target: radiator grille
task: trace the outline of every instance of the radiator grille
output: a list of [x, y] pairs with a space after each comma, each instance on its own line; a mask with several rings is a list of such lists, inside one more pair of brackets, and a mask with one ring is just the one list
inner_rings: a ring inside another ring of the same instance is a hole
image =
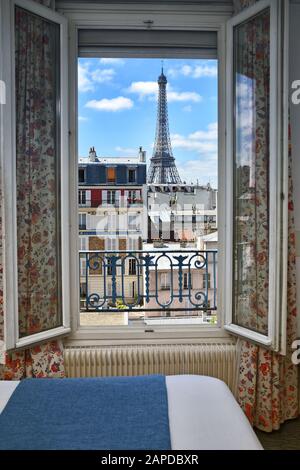
[[104, 347], [65, 347], [64, 354], [67, 377], [125, 376], [156, 374], [171, 375], [187, 374], [206, 375], [221, 379], [233, 390], [235, 386], [236, 364], [236, 344], [210, 344], [184, 345], [151, 345]]

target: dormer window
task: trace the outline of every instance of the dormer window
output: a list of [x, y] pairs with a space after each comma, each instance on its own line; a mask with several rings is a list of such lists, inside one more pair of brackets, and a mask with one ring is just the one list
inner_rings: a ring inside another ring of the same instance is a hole
[[108, 167], [107, 170], [107, 183], [115, 183], [116, 181], [116, 169], [113, 167]]
[[129, 169], [128, 172], [128, 183], [136, 183], [136, 169]]
[[79, 183], [84, 183], [85, 181], [85, 170], [84, 168], [80, 168], [78, 174], [78, 179]]

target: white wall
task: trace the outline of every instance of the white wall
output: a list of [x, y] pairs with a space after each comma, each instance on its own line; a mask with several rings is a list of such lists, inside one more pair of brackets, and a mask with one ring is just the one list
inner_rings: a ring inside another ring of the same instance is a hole
[[[295, 210], [295, 222], [297, 246], [297, 296], [298, 312], [300, 312], [300, 105], [293, 105], [291, 102], [291, 121], [292, 143], [293, 167], [294, 198]], [[296, 80], [300, 80], [300, 8], [300, 2], [294, 3], [291, 3], [290, 18], [290, 83]], [[298, 333], [300, 337], [300, 319], [298, 316]]]

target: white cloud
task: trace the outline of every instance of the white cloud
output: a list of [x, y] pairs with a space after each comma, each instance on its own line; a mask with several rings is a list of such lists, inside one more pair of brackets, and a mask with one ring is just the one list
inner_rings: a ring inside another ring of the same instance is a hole
[[140, 98], [142, 98], [146, 96], [150, 96], [157, 95], [158, 91], [158, 86], [157, 82], [153, 81], [140, 81], [136, 82], [132, 82], [130, 86], [126, 91], [129, 93], [133, 93], [138, 94]]
[[[150, 99], [156, 99], [158, 92], [158, 86], [157, 82], [153, 81], [139, 81], [137, 82], [132, 82], [130, 86], [126, 91], [129, 93], [133, 93], [138, 95], [140, 100], [146, 97]], [[167, 88], [167, 94], [168, 102], [182, 102], [186, 101], [197, 102], [202, 102], [202, 97], [198, 93], [194, 92], [178, 92], [173, 90], [172, 87], [168, 85]]]
[[217, 161], [218, 157], [218, 132], [217, 123], [211, 123], [204, 130], [202, 129], [192, 133], [186, 136], [178, 134], [171, 134], [171, 141], [173, 149], [180, 149], [186, 151], [186, 155], [190, 152], [196, 153], [198, 157], [189, 160], [187, 156], [184, 161], [177, 160], [177, 166], [182, 180], [188, 183], [192, 182], [196, 183], [198, 179], [199, 184], [206, 184], [209, 182], [215, 187], [217, 187], [217, 179], [218, 165]]
[[202, 159], [198, 159], [188, 160], [184, 162], [184, 165], [177, 161], [177, 166], [181, 179], [187, 183], [197, 183], [197, 182], [201, 185], [205, 185], [209, 182], [216, 189], [218, 185], [217, 166], [217, 162], [209, 158]]
[[84, 122], [88, 121], [88, 118], [83, 116], [79, 116], [78, 119], [79, 121]]
[[114, 148], [116, 151], [121, 153], [125, 155], [136, 155], [137, 153], [137, 149], [135, 148], [130, 148], [118, 146]]
[[92, 91], [94, 90], [94, 86], [90, 76], [88, 65], [83, 65], [79, 64], [78, 67], [78, 88], [80, 92], [85, 92]]
[[99, 69], [101, 68], [91, 69], [91, 64], [87, 62], [88, 63], [80, 64], [79, 62], [78, 69], [78, 86], [79, 92], [87, 92], [95, 90], [95, 86], [99, 83], [110, 82], [113, 78], [116, 72], [111, 68], [107, 68]]
[[190, 65], [184, 65], [181, 69], [182, 74], [185, 76], [189, 76], [192, 72], [193, 69], [192, 68]]
[[173, 148], [183, 149], [189, 151], [195, 151], [203, 157], [212, 159], [217, 160], [218, 142], [218, 136], [217, 123], [212, 123], [208, 125], [206, 130], [200, 130], [185, 136], [178, 134], [171, 134], [171, 140]]
[[193, 78], [208, 77], [217, 77], [218, 71], [218, 69], [216, 65], [212, 66], [206, 65], [199, 65], [195, 67], [193, 73], [192, 71], [192, 76]]
[[173, 148], [178, 148], [190, 151], [195, 151], [202, 154], [207, 153], [213, 154], [212, 153], [216, 154], [217, 150], [217, 142], [212, 142], [197, 140], [193, 140], [190, 136], [186, 137], [172, 133], [171, 138]]
[[128, 98], [121, 96], [118, 97], [110, 99], [105, 98], [100, 100], [92, 100], [86, 103], [85, 107], [90, 108], [101, 111], [109, 111], [114, 112], [132, 108], [134, 104], [132, 100]]
[[207, 126], [207, 130], [200, 130], [193, 133], [191, 133], [189, 137], [193, 140], [214, 141], [216, 142], [218, 137], [218, 126], [217, 122], [213, 123], [212, 123]]
[[191, 112], [192, 110], [192, 106], [190, 105], [185, 106], [183, 107], [183, 111], [187, 112]]
[[186, 64], [182, 66], [177, 68], [172, 68], [168, 70], [168, 75], [174, 78], [180, 76], [195, 78], [209, 77], [216, 78], [218, 73], [217, 65], [202, 64], [193, 66]]
[[168, 101], [169, 102], [180, 102], [184, 101], [195, 102], [201, 102], [203, 98], [202, 97], [202, 96], [195, 92], [182, 92], [168, 91], [167, 95]]
[[91, 79], [93, 82], [102, 83], [107, 82], [112, 80], [116, 72], [113, 69], [109, 68], [111, 69], [97, 69], [91, 72], [90, 75]]
[[125, 63], [126, 62], [122, 59], [118, 58], [101, 58], [100, 61], [101, 64], [110, 65], [124, 65]]

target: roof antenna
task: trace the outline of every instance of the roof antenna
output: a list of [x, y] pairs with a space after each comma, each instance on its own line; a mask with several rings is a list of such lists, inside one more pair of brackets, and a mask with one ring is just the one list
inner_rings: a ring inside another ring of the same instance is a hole
[[161, 70], [163, 75], [163, 70], [164, 62], [163, 58], [161, 61], [161, 65], [162, 69]]

